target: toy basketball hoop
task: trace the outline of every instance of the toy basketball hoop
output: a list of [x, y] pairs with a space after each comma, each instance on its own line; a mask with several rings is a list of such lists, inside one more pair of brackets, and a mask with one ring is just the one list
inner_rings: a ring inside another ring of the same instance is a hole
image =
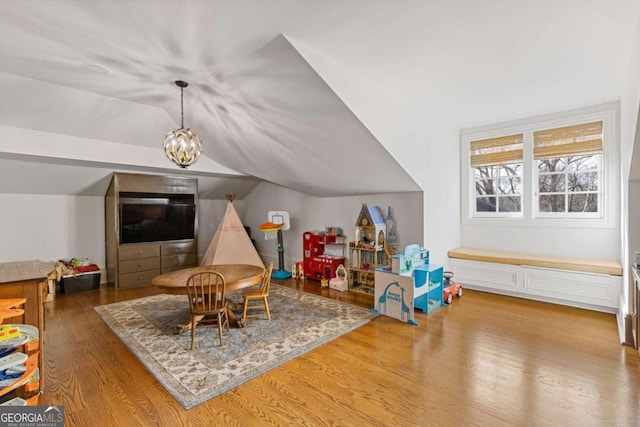
[[276, 239], [278, 234], [278, 230], [281, 230], [283, 226], [282, 224], [275, 224], [271, 222], [267, 222], [260, 225], [260, 229], [264, 232], [265, 240], [274, 240]]
[[277, 239], [278, 247], [278, 270], [273, 270], [271, 278], [284, 279], [292, 276], [291, 272], [284, 270], [284, 255], [283, 232], [290, 229], [290, 222], [289, 213], [285, 211], [268, 211], [268, 222], [264, 223], [260, 225], [261, 230], [264, 232], [266, 240], [273, 240]]

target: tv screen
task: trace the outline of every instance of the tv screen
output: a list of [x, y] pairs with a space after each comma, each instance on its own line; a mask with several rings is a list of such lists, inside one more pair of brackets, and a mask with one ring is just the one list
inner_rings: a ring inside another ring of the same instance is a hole
[[187, 195], [139, 194], [138, 193], [120, 195], [120, 244], [189, 239], [194, 239], [196, 209], [193, 196]]

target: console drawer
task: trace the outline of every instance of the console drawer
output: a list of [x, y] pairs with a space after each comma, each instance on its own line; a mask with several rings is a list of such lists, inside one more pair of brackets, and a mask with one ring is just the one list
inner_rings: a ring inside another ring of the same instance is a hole
[[153, 278], [160, 274], [160, 270], [157, 269], [133, 273], [120, 274], [118, 283], [119, 287], [130, 287], [150, 284]]
[[160, 268], [160, 259], [157, 257], [153, 258], [143, 258], [135, 260], [127, 260], [119, 262], [119, 273], [122, 274], [139, 272], [156, 269]]
[[168, 256], [184, 254], [196, 254], [196, 245], [195, 241], [183, 242], [165, 242], [161, 243], [161, 252], [162, 256]]
[[129, 260], [145, 258], [158, 257], [160, 254], [160, 245], [156, 243], [154, 244], [137, 244], [122, 246], [119, 247], [118, 253], [118, 257], [119, 261], [125, 260]]
[[168, 268], [179, 267], [187, 267], [196, 265], [196, 254], [181, 254], [183, 255], [163, 256], [161, 259], [161, 267], [163, 271]]

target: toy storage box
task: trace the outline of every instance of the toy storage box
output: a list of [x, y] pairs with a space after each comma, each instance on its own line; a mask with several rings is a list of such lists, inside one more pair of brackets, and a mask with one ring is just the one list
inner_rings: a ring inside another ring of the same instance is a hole
[[100, 288], [100, 282], [101, 272], [97, 270], [96, 272], [80, 273], [75, 276], [71, 275], [63, 276], [57, 286], [57, 292], [63, 294], [68, 294], [76, 292]]

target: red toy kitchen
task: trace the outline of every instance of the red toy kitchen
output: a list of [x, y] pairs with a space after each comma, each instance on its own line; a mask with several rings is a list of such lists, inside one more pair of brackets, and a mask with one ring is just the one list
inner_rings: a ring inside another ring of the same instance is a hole
[[336, 270], [340, 264], [345, 265], [344, 249], [346, 244], [346, 237], [341, 235], [318, 234], [311, 232], [303, 232], [303, 268], [305, 277], [316, 280], [328, 279], [332, 279], [336, 277]]

